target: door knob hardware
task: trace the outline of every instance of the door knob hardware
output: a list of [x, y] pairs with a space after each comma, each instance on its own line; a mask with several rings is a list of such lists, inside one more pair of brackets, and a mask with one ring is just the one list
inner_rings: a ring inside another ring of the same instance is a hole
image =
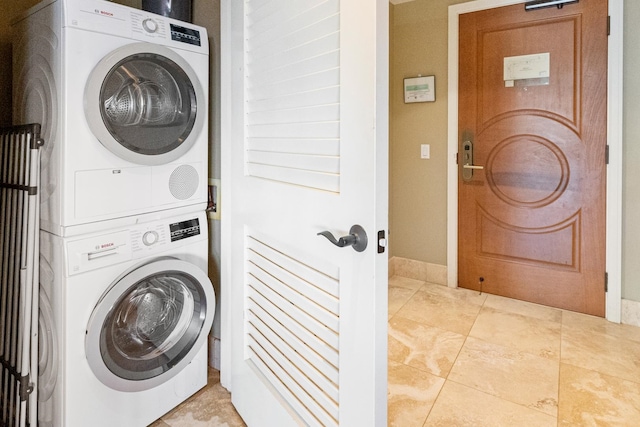
[[484, 169], [484, 166], [474, 165], [474, 144], [472, 132], [466, 131], [463, 133], [462, 152], [462, 177], [463, 181], [469, 181], [473, 179], [473, 170], [480, 170]]
[[484, 169], [484, 166], [474, 165], [464, 164], [463, 167], [465, 169], [470, 169], [479, 170]]
[[349, 232], [350, 234], [346, 236], [341, 237], [337, 240], [330, 231], [323, 231], [316, 234], [321, 235], [328, 239], [332, 243], [336, 246], [340, 247], [353, 246], [353, 249], [358, 252], [362, 252], [366, 249], [368, 241], [367, 236], [365, 230], [361, 226], [356, 224], [352, 226]]

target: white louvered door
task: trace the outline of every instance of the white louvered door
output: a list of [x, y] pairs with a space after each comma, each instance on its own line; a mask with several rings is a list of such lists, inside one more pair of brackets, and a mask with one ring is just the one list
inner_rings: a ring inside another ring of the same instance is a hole
[[[222, 282], [222, 384], [232, 392], [232, 401], [248, 426], [386, 426], [387, 352], [387, 253], [378, 251], [378, 231], [387, 231], [388, 151], [388, 0], [222, 0], [222, 161], [223, 165]], [[354, 223], [362, 226], [368, 235], [368, 248], [358, 253], [351, 247], [338, 248], [317, 233], [328, 230], [337, 237], [346, 236]]]

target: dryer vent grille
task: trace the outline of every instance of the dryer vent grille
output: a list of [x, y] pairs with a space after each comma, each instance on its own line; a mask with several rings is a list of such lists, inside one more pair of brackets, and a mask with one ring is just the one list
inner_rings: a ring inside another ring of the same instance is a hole
[[176, 199], [183, 200], [191, 198], [195, 193], [198, 187], [199, 175], [196, 169], [190, 165], [181, 165], [172, 172], [169, 181], [169, 188], [170, 192]]

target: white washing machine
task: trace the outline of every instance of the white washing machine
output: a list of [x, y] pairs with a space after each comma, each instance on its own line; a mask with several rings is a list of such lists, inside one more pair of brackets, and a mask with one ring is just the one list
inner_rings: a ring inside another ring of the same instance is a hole
[[214, 317], [215, 295], [207, 273], [207, 222], [204, 212], [179, 216], [82, 236], [64, 237], [41, 231], [41, 267], [40, 360], [38, 384], [38, 418], [40, 427], [143, 427], [158, 419], [207, 383], [207, 338]]
[[98, 222], [104, 229], [136, 221], [134, 216], [156, 211], [188, 207], [190, 211], [205, 210], [207, 198], [208, 153], [208, 104], [209, 46], [205, 28], [113, 3], [99, 0], [46, 0], [28, 11], [13, 23], [14, 89], [14, 123], [38, 122], [42, 124], [42, 135], [45, 141], [42, 158], [41, 228], [61, 236], [77, 235], [95, 229]]

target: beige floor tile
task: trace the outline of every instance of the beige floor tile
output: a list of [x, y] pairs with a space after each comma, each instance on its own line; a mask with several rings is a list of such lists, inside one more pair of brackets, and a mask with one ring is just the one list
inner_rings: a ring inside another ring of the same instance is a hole
[[409, 300], [416, 292], [416, 290], [408, 288], [391, 286], [388, 289], [388, 317], [390, 318], [397, 313], [400, 308], [406, 304]]
[[599, 372], [608, 375], [640, 383], [640, 342], [620, 338], [599, 332], [595, 329], [591, 329], [583, 325], [579, 327], [562, 326], [561, 362]]
[[527, 352], [545, 358], [558, 360], [560, 356], [561, 330], [561, 324], [494, 309], [484, 306], [480, 312], [469, 334], [471, 336], [496, 344], [508, 346], [517, 350]]
[[548, 427], [557, 426], [555, 417], [510, 402], [451, 381], [447, 381], [444, 386], [424, 426], [429, 427], [515, 427]]
[[605, 375], [566, 364], [561, 364], [558, 420], [560, 425], [585, 426], [640, 426], [640, 384]]
[[422, 426], [440, 391], [445, 380], [415, 368], [389, 361], [388, 370], [388, 427], [418, 427]]
[[488, 294], [484, 306], [503, 311], [552, 322], [560, 323], [562, 320], [562, 310], [528, 302], [508, 298], [495, 295]]
[[420, 280], [395, 275], [389, 279], [389, 286], [397, 287], [401, 287], [410, 289], [417, 290], [424, 285], [425, 282]]
[[432, 283], [426, 283], [419, 289], [421, 290], [445, 297], [470, 303], [476, 305], [482, 305], [485, 301], [488, 294], [484, 293], [482, 294], [476, 291], [463, 288], [452, 288], [445, 286]]
[[219, 382], [219, 372], [210, 368], [209, 373], [208, 385], [185, 402], [164, 416], [158, 421], [166, 424], [154, 424], [153, 427], [163, 427], [167, 425], [171, 427], [245, 427], [245, 424], [231, 403], [230, 393], [221, 386]]
[[[412, 296], [409, 300], [396, 314], [396, 316], [437, 327], [446, 330], [460, 334], [466, 335], [470, 330], [481, 307], [481, 305], [467, 301], [463, 298], [452, 297], [446, 292], [434, 291], [430, 288], [423, 287]], [[433, 285], [433, 289], [442, 288], [446, 290], [447, 288], [437, 285]]]
[[491, 343], [486, 342], [472, 337], [468, 337], [449, 375], [448, 379], [529, 408], [540, 411], [555, 417], [557, 412], [559, 362]]
[[609, 336], [627, 339], [633, 341], [640, 342], [640, 327], [610, 322], [603, 318], [567, 311], [563, 311], [563, 325], [576, 328], [580, 328], [609, 335]]
[[389, 360], [411, 366], [428, 372], [435, 375], [446, 378], [465, 340], [463, 335], [433, 327], [402, 318], [394, 318], [389, 322], [388, 335], [388, 346]]

